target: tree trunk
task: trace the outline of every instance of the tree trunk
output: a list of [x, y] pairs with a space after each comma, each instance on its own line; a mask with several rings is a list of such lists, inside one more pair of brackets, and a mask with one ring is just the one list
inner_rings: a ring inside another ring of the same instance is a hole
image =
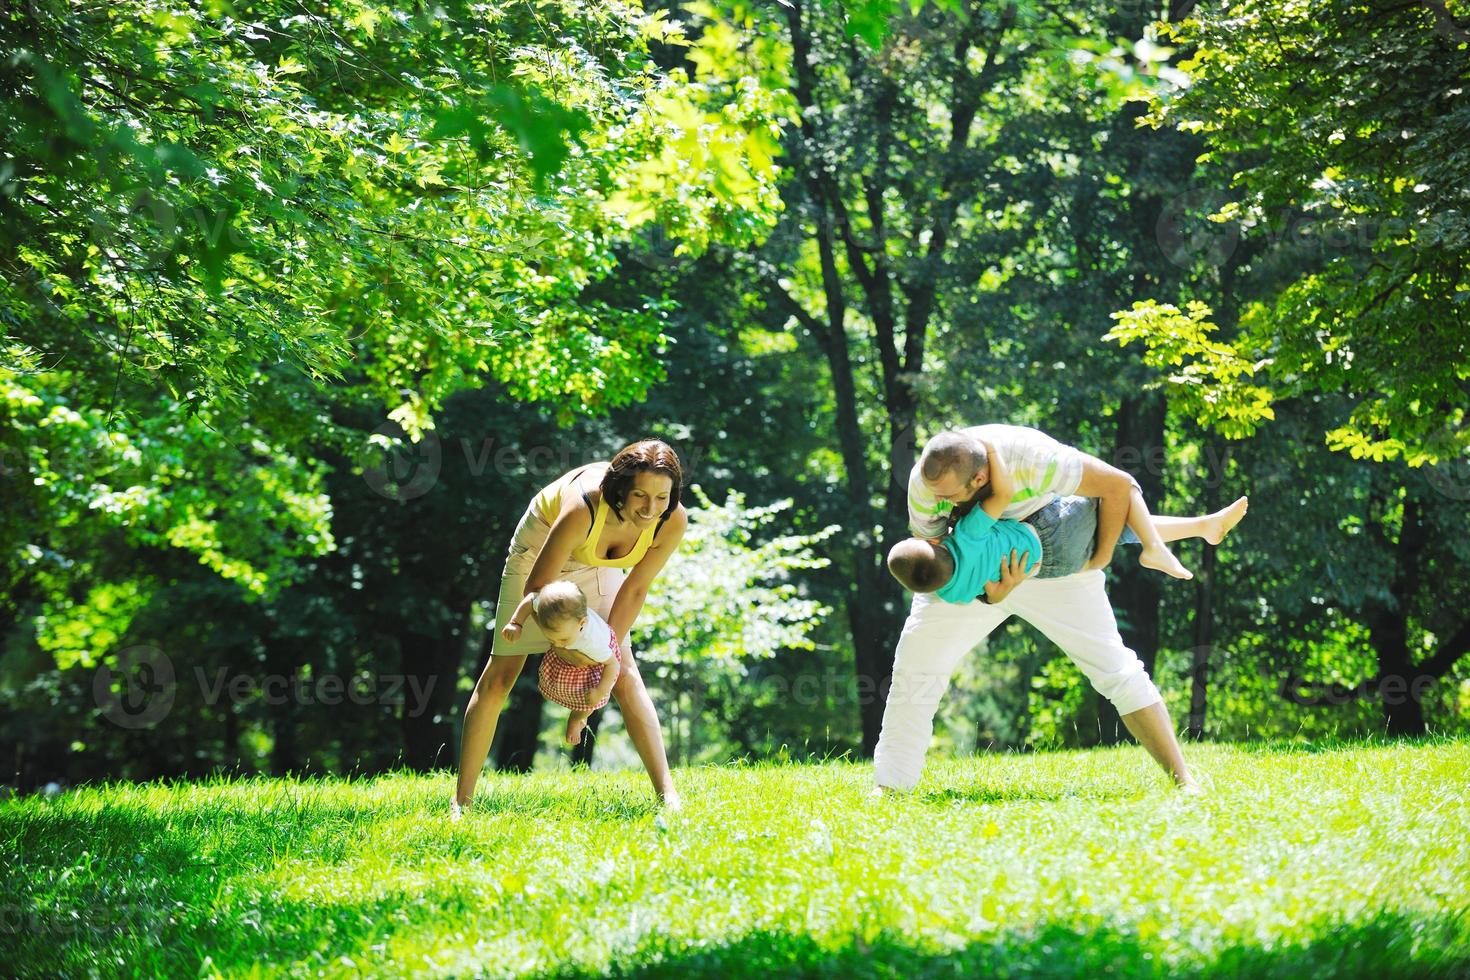
[[[1114, 463], [1136, 478], [1151, 509], [1156, 509], [1164, 497], [1162, 465], [1163, 455], [1166, 403], [1156, 392], [1143, 395], [1124, 397], [1119, 409]], [[1119, 549], [1124, 552], [1114, 566], [1116, 581], [1111, 596], [1124, 642], [1134, 650], [1151, 676], [1154, 672], [1159, 648], [1160, 604], [1162, 593], [1161, 574], [1138, 565], [1135, 548]], [[1098, 711], [1099, 740], [1101, 744], [1116, 744], [1128, 736], [1112, 703], [1099, 698]]]
[[1367, 623], [1378, 663], [1377, 676], [1370, 693], [1381, 698], [1385, 731], [1392, 736], [1421, 736], [1427, 731], [1422, 705], [1411, 693], [1422, 672], [1413, 664], [1409, 646], [1408, 607], [1418, 588], [1425, 549], [1428, 543], [1428, 528], [1423, 520], [1420, 503], [1411, 489], [1404, 497], [1401, 529], [1395, 549], [1395, 570], [1387, 601], [1374, 602], [1368, 609]]
[[266, 701], [270, 719], [273, 741], [271, 752], [271, 767], [274, 775], [285, 775], [302, 769], [298, 745], [297, 716], [298, 710], [296, 681], [299, 675], [297, 652], [292, 643], [278, 636], [269, 645], [266, 663], [269, 674], [287, 679], [286, 694], [273, 704], [271, 698]]
[[[1217, 564], [1216, 548], [1206, 543], [1201, 549], [1201, 558], [1194, 568], [1196, 584], [1192, 658], [1190, 668], [1190, 707], [1187, 724], [1187, 737], [1196, 740], [1203, 738], [1207, 706], [1209, 662], [1213, 654], [1214, 612], [1213, 607], [1214, 585]], [[1203, 511], [1212, 513], [1219, 508], [1221, 499], [1220, 486], [1224, 479], [1231, 448], [1216, 436], [1209, 443], [1213, 450], [1211, 467], [1219, 467], [1207, 474], [1203, 495]]]
[[[844, 466], [845, 511], [842, 524], [849, 529], [853, 558], [851, 586], [846, 602], [855, 655], [863, 755], [871, 755], [877, 744], [903, 611], [899, 607], [899, 590], [886, 575], [884, 538], [906, 534], [906, 478], [913, 459], [916, 404], [911, 381], [921, 373], [928, 325], [934, 311], [950, 227], [962, 199], [957, 186], [974, 176], [965, 168], [951, 166], [934, 197], [937, 212], [922, 253], [922, 267], [906, 278], [891, 270], [885, 247], [866, 248], [857, 240], [846, 194], [854, 187], [871, 224], [866, 235], [876, 242], [887, 242], [883, 205], [887, 169], [883, 162], [896, 141], [881, 135], [873, 144], [877, 162], [861, 174], [837, 175], [828, 168], [818, 127], [821, 111], [803, 111], [792, 150], [796, 193], [788, 212], [806, 211], [811, 218], [820, 265], [824, 310], [815, 316], [779, 288], [775, 297], [780, 308], [795, 317], [824, 350], [831, 377], [835, 406], [835, 425]], [[846, 313], [851, 302], [860, 302], [872, 324], [889, 430], [888, 481], [881, 512], [874, 507], [869, 468], [869, 437], [862, 429]], [[971, 124], [984, 93], [995, 83], [999, 63], [991, 56], [978, 77], [966, 68], [969, 51], [979, 35], [978, 17], [954, 37], [956, 72], [951, 101], [951, 134], [945, 157], [951, 163], [968, 144]], [[818, 79], [804, 4], [785, 4], [792, 45], [793, 91], [802, 110], [817, 110]], [[877, 83], [869, 110], [884, 133], [897, 96], [893, 84]], [[847, 264], [846, 277], [838, 263], [839, 247]], [[860, 287], [848, 295], [848, 276]], [[906, 302], [896, 302], [895, 284]]]
[[510, 694], [507, 705], [501, 714], [497, 728], [496, 765], [498, 769], [511, 772], [527, 772], [532, 769], [541, 731], [544, 699], [539, 690], [536, 669], [540, 662], [528, 659], [526, 666]]
[[464, 639], [462, 632], [447, 630], [435, 636], [409, 631], [400, 637], [400, 668], [403, 678], [398, 694], [402, 699], [400, 724], [404, 745], [404, 765], [416, 771], [425, 772], [439, 766], [450, 766], [453, 761], [453, 725], [450, 718], [456, 696], [456, 683], [463, 659]]
[[238, 769], [242, 761], [239, 749], [239, 717], [233, 703], [226, 702], [223, 707], [223, 749], [221, 761], [233, 769]]

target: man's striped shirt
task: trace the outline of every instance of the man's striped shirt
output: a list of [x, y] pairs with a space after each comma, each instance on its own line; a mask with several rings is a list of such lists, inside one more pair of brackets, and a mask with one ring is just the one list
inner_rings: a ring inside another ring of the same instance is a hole
[[[1016, 494], [1003, 513], [1004, 518], [1023, 520], [1056, 498], [1074, 494], [1081, 480], [1085, 454], [1033, 428], [1013, 425], [991, 424], [969, 427], [960, 431], [993, 444], [1014, 477]], [[917, 461], [911, 471], [908, 484], [908, 502], [910, 529], [917, 537], [940, 538], [945, 533], [954, 504], [937, 498], [924, 484]]]

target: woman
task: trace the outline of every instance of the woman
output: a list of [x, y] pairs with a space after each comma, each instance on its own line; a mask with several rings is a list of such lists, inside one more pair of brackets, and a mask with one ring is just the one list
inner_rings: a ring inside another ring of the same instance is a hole
[[491, 656], [470, 698], [464, 720], [458, 781], [451, 812], [455, 820], [469, 804], [493, 738], [499, 713], [529, 654], [543, 654], [550, 645], [533, 618], [523, 622], [517, 639], [508, 642], [501, 632], [523, 598], [555, 579], [567, 579], [581, 587], [591, 607], [609, 623], [627, 656], [613, 692], [631, 739], [663, 804], [675, 810], [679, 805], [666, 758], [657, 714], [644, 686], [628, 642], [630, 629], [640, 612], [650, 586], [684, 537], [688, 515], [679, 500], [682, 471], [674, 449], [658, 440], [645, 440], [625, 447], [608, 463], [594, 463], [566, 473], [541, 491], [529, 505], [513, 536], [500, 586]]

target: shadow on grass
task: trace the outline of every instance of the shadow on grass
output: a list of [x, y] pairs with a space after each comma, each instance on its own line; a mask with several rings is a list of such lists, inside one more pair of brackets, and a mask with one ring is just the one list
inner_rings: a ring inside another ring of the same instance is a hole
[[[477, 795], [472, 808], [466, 815], [466, 819], [493, 817], [504, 814], [522, 821], [531, 816], [551, 814], [562, 820], [569, 815], [582, 819], [637, 821], [659, 813], [660, 805], [651, 794], [640, 792], [623, 793], [606, 789], [580, 789], [565, 793], [549, 793], [543, 790], [506, 790], [496, 791], [481, 790]], [[443, 802], [443, 811], [447, 815], [448, 799]], [[433, 816], [440, 816], [436, 807]]]
[[1386, 912], [1371, 921], [1356, 923], [1322, 921], [1302, 930], [1302, 939], [1268, 948], [1252, 945], [1231, 946], [1216, 956], [1165, 962], [1159, 942], [1141, 941], [1137, 935], [1104, 928], [1082, 931], [1056, 923], [1032, 932], [1010, 934], [945, 953], [926, 952], [891, 936], [867, 944], [854, 941], [833, 950], [806, 936], [763, 932], [729, 943], [677, 948], [673, 946], [641, 948], [633, 957], [643, 964], [613, 964], [611, 971], [555, 973], [560, 980], [588, 980], [595, 975], [638, 979], [811, 977], [844, 980], [983, 977], [1031, 978], [1118, 977], [1160, 978], [1199, 977], [1379, 980], [1388, 977], [1416, 980], [1459, 980], [1470, 975], [1470, 930], [1451, 916], [1425, 920]]
[[1403, 748], [1408, 749], [1424, 749], [1447, 745], [1463, 744], [1464, 738], [1446, 734], [1431, 733], [1421, 736], [1400, 736], [1372, 735], [1345, 737], [1334, 736], [1300, 740], [1286, 737], [1215, 743], [1233, 750], [1256, 755], [1310, 755], [1339, 753], [1375, 749]]
[[[337, 901], [329, 893], [315, 902], [262, 893], [252, 901], [233, 894], [225, 908], [217, 903], [241, 881], [276, 867], [341, 865], [362, 848], [364, 834], [386, 818], [416, 817], [431, 825], [446, 820], [449, 806], [413, 801], [381, 805], [281, 798], [256, 805], [191, 803], [158, 810], [129, 806], [104, 806], [96, 810], [0, 810], [0, 851], [8, 865], [0, 887], [0, 976], [198, 974], [208, 954], [228, 965], [237, 955], [252, 963], [285, 965], [318, 955], [343, 955], [384, 932], [384, 923], [402, 922], [404, 911], [429, 903], [462, 911], [484, 903], [483, 896], [459, 892], [441, 882], [421, 883], [385, 896]], [[434, 854], [450, 860], [476, 860], [484, 844], [472, 823], [514, 814], [513, 831], [523, 833], [526, 819], [544, 813], [610, 823], [640, 821], [656, 811], [655, 803], [638, 795], [514, 791], [478, 801], [463, 833], [436, 829], [411, 843], [415, 854]]]
[[929, 804], [965, 803], [996, 804], [1027, 802], [1057, 802], [1065, 800], [1082, 799], [1100, 802], [1106, 800], [1135, 799], [1142, 795], [1140, 791], [1123, 789], [1102, 791], [1084, 786], [1070, 787], [1058, 787], [1054, 789], [1021, 789], [999, 785], [976, 784], [972, 786], [953, 787], [917, 794], [915, 798], [919, 802]]

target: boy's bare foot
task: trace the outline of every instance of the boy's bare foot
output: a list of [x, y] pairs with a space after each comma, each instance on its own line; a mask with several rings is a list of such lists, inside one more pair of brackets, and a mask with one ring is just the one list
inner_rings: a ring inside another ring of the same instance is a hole
[[565, 734], [565, 742], [570, 747], [575, 747], [580, 744], [589, 714], [587, 713], [574, 712], [569, 716]]
[[1193, 578], [1193, 574], [1164, 546], [1154, 549], [1145, 548], [1140, 556], [1140, 562], [1143, 566], [1163, 572], [1177, 578], [1188, 580]]
[[1248, 496], [1242, 496], [1224, 509], [1209, 516], [1209, 521], [1204, 538], [1212, 545], [1218, 545], [1230, 531], [1245, 515], [1248, 509]]

